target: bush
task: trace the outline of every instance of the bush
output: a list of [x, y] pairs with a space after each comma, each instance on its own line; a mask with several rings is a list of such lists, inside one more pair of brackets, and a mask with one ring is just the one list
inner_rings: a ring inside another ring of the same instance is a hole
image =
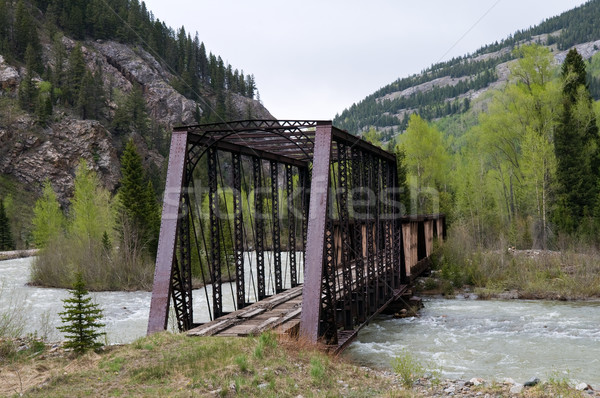
[[69, 239], [65, 236], [57, 236], [42, 250], [32, 263], [31, 283], [43, 286], [69, 288], [73, 283], [73, 276], [80, 263], [84, 265], [78, 268], [82, 273], [88, 289], [93, 290], [126, 290], [149, 289], [152, 285], [154, 266], [154, 261], [133, 229], [124, 223], [122, 229], [122, 239], [108, 251], [101, 239], [97, 241], [89, 240], [85, 241]]
[[394, 371], [396, 373], [400, 376], [402, 384], [406, 387], [412, 387], [415, 381], [416, 381], [425, 374], [425, 369], [412, 354], [405, 350], [403, 350], [400, 354], [394, 357], [391, 364]]
[[19, 337], [22, 335], [25, 325], [26, 320], [24, 315], [26, 314], [23, 297], [17, 292], [15, 288], [9, 289], [2, 283], [0, 286], [0, 298], [8, 296], [7, 302], [8, 304], [6, 311], [0, 312], [0, 338], [7, 338], [9, 339]]

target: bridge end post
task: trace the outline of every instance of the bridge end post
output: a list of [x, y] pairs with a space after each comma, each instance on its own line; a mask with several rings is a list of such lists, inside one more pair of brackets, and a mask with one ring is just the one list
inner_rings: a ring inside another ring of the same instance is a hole
[[323, 269], [325, 251], [325, 234], [328, 206], [331, 150], [332, 136], [332, 125], [318, 125], [316, 129], [315, 138], [308, 219], [307, 241], [305, 250], [306, 254], [305, 275], [303, 289], [303, 298], [299, 336], [314, 344], [318, 343], [321, 308]]
[[175, 255], [177, 231], [181, 198], [185, 172], [185, 163], [187, 156], [187, 142], [188, 134], [187, 130], [173, 131], [171, 143], [161, 219], [161, 223], [153, 284], [147, 333], [148, 335], [157, 332], [166, 330], [168, 318], [169, 298], [171, 287], [171, 277]]

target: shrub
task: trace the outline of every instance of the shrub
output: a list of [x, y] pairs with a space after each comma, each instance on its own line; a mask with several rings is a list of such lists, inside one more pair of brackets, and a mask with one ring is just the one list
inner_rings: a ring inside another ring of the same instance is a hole
[[407, 387], [412, 387], [415, 381], [425, 374], [425, 368], [418, 362], [414, 356], [405, 350], [403, 350], [400, 354], [394, 357], [391, 364], [394, 371], [396, 373], [400, 376], [402, 384]]

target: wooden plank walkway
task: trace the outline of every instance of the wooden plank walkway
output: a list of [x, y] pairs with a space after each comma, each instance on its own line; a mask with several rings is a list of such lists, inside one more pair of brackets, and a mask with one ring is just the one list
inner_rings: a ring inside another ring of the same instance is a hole
[[302, 305], [302, 285], [274, 295], [240, 310], [231, 313], [192, 329], [187, 332], [188, 335], [195, 336], [239, 336], [258, 335], [264, 331], [274, 329], [286, 333], [299, 325], [300, 316]]

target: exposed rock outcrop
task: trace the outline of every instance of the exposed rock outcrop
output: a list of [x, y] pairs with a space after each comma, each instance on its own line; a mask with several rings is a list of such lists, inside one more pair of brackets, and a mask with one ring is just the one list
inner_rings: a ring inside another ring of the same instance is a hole
[[20, 80], [18, 71], [13, 67], [9, 65], [5, 62], [4, 57], [0, 54], [0, 89], [3, 91], [12, 90], [16, 89], [18, 85]]
[[111, 190], [115, 188], [120, 177], [120, 170], [117, 152], [113, 145], [110, 133], [99, 121], [85, 120], [79, 120], [67, 117], [56, 123], [51, 124], [49, 128], [42, 130], [35, 128], [33, 121], [27, 117], [22, 117], [14, 124], [22, 128], [0, 129], [0, 143], [2, 143], [2, 155], [0, 159], [0, 172], [4, 174], [10, 174], [26, 184], [26, 188], [35, 192], [40, 190], [43, 183], [46, 179], [50, 180], [61, 202], [65, 202], [72, 193], [75, 170], [79, 164], [81, 159], [85, 159], [90, 167], [96, 171], [100, 177], [104, 186]]

